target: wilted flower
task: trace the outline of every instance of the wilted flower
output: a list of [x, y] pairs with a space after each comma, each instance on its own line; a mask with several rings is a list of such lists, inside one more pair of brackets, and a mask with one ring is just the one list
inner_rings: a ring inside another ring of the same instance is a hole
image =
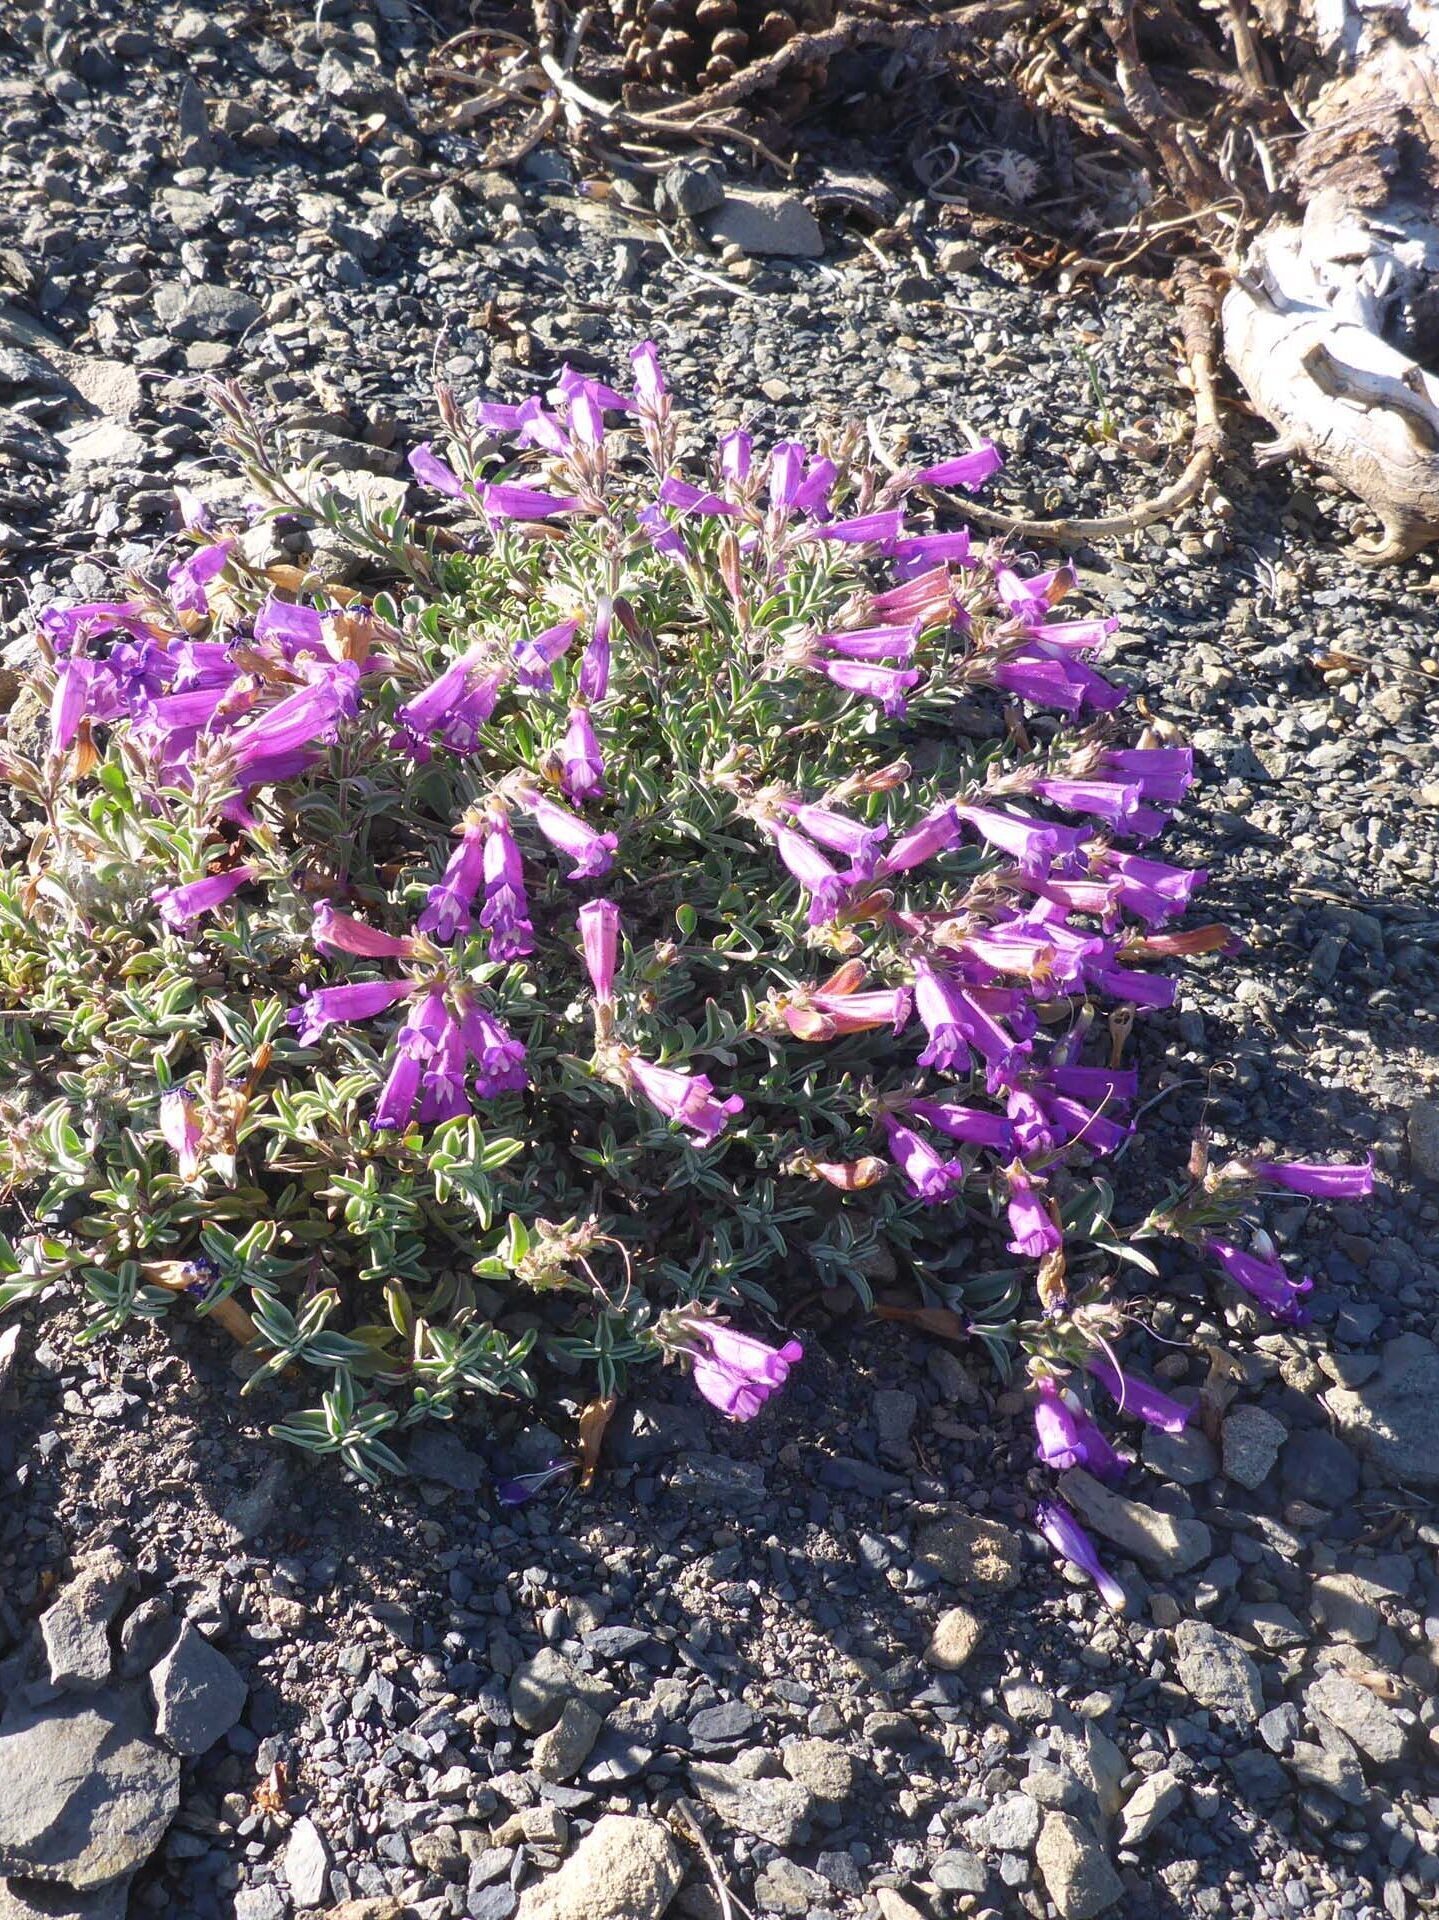
[[1122, 1587], [1104, 1568], [1091, 1539], [1066, 1506], [1056, 1500], [1042, 1504], [1035, 1509], [1035, 1526], [1051, 1546], [1062, 1558], [1088, 1574], [1105, 1601], [1113, 1610], [1124, 1611], [1126, 1596]]
[[1306, 1325], [1311, 1317], [1302, 1297], [1313, 1289], [1313, 1281], [1308, 1276], [1294, 1281], [1279, 1263], [1244, 1251], [1228, 1243], [1212, 1238], [1204, 1241], [1204, 1248], [1217, 1262], [1228, 1278], [1250, 1296], [1275, 1319], [1292, 1326]]
[[198, 1175], [203, 1131], [199, 1116], [197, 1096], [191, 1091], [177, 1088], [161, 1095], [159, 1106], [160, 1129], [162, 1136], [176, 1158], [176, 1171], [182, 1180], [191, 1181]]
[[1163, 1393], [1150, 1382], [1120, 1369], [1104, 1354], [1092, 1352], [1084, 1356], [1085, 1369], [1102, 1384], [1121, 1410], [1164, 1432], [1177, 1434], [1187, 1426], [1194, 1410]]

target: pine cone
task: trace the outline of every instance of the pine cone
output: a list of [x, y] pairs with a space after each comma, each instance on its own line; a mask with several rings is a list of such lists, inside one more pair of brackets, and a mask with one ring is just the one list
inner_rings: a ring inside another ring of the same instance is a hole
[[[837, 0], [609, 0], [611, 15], [624, 54], [626, 79], [687, 91], [722, 83], [799, 34], [823, 30], [834, 23]], [[791, 112], [803, 109], [825, 78], [821, 69], [811, 68], [788, 76], [774, 101]]]

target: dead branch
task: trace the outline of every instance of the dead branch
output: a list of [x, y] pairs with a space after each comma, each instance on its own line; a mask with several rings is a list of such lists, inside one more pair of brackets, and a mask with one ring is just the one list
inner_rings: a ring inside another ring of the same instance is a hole
[[1195, 415], [1189, 460], [1179, 478], [1161, 494], [1118, 515], [1091, 519], [1034, 520], [1013, 516], [965, 501], [957, 502], [957, 511], [984, 531], [1075, 545], [1094, 539], [1127, 535], [1151, 523], [1171, 517], [1198, 495], [1222, 453], [1226, 439], [1219, 419], [1215, 380], [1215, 349], [1218, 321], [1216, 296], [1196, 265], [1185, 262], [1175, 275], [1180, 299], [1181, 348], [1193, 391]]

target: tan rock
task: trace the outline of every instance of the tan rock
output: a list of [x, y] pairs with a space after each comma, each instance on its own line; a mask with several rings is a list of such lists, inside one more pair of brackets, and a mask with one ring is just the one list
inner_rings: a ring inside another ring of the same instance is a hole
[[983, 1633], [983, 1622], [966, 1607], [953, 1607], [940, 1616], [924, 1656], [927, 1663], [940, 1671], [955, 1672], [963, 1668], [975, 1652]]
[[666, 1828], [653, 1818], [609, 1814], [599, 1820], [560, 1869], [523, 1893], [517, 1920], [660, 1920], [680, 1885], [685, 1866], [678, 1847]]

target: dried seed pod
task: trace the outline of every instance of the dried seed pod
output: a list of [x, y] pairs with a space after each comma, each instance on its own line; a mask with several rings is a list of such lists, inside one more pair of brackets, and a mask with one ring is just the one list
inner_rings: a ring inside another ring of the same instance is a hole
[[720, 85], [734, 78], [739, 69], [734, 61], [722, 55], [712, 55], [704, 70], [703, 79], [706, 86]]
[[792, 14], [775, 9], [767, 13], [762, 20], [758, 32], [758, 44], [766, 52], [774, 51], [794, 37], [800, 29]]
[[713, 33], [735, 24], [739, 20], [740, 10], [736, 0], [699, 0], [694, 15], [696, 26], [705, 31]]

